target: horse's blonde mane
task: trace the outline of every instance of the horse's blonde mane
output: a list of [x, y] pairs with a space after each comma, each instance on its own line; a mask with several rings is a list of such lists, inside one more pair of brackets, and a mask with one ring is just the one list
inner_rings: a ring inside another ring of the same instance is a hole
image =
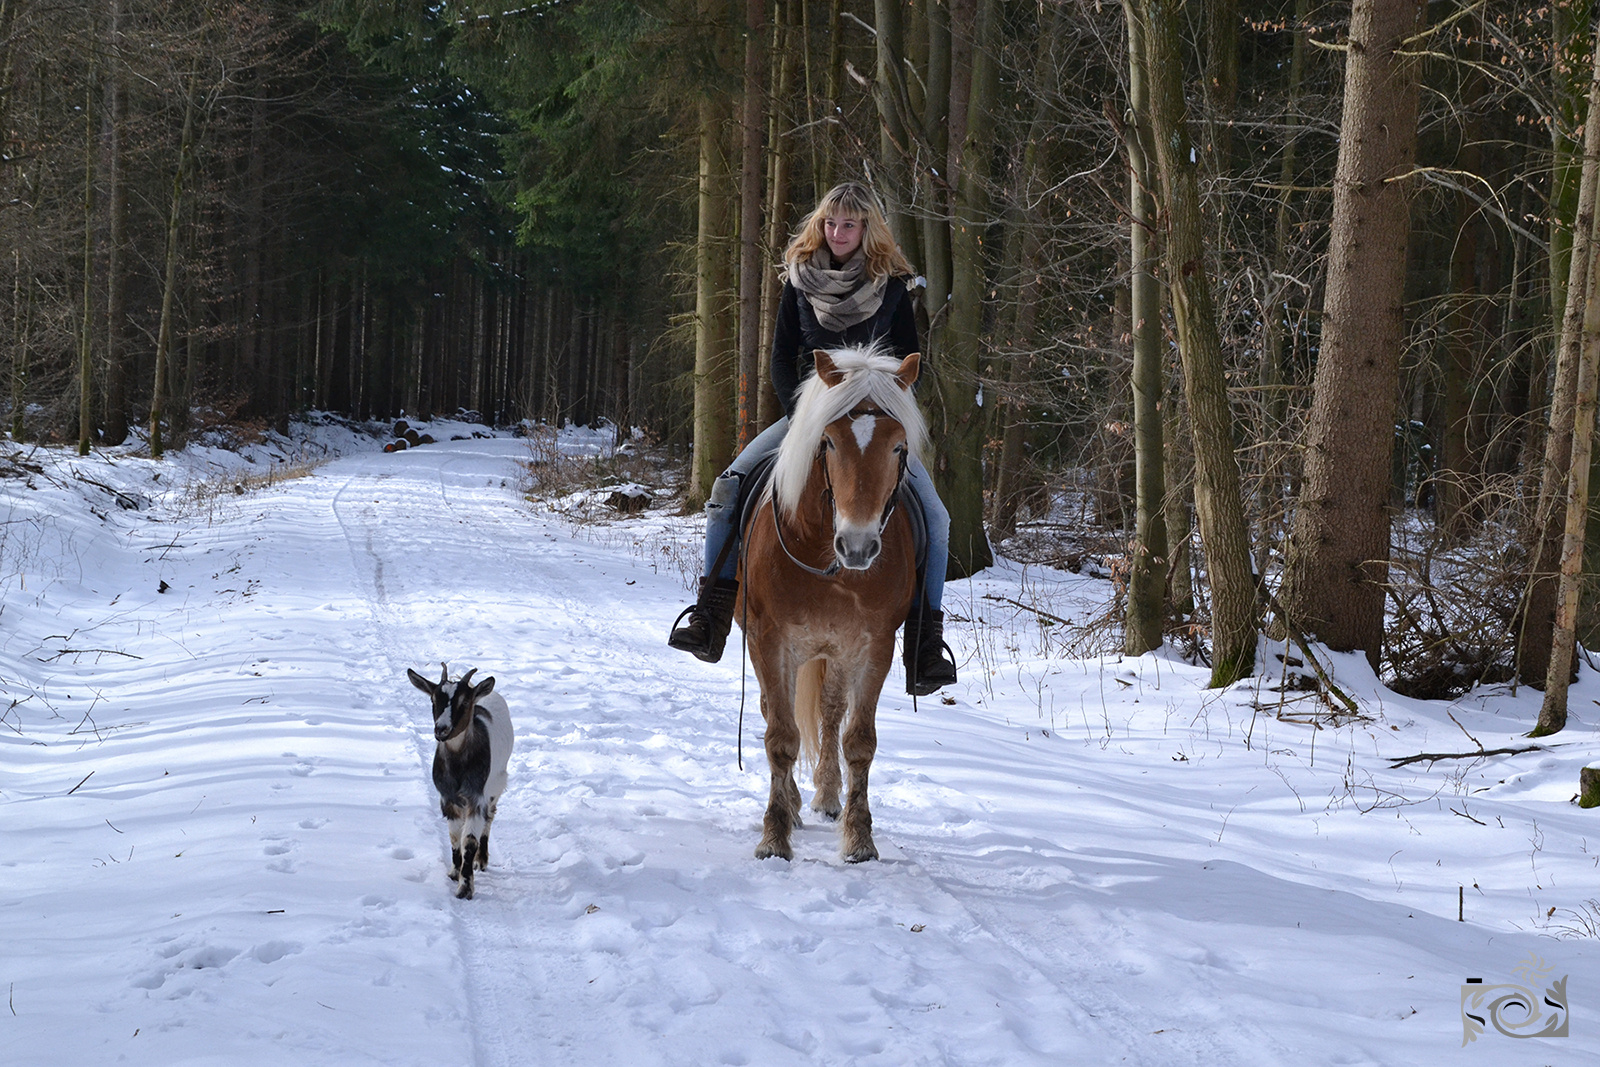
[[794, 512], [809, 477], [818, 444], [826, 427], [866, 400], [903, 425], [908, 447], [919, 458], [924, 455], [928, 436], [926, 423], [909, 388], [902, 387], [896, 376], [901, 362], [881, 346], [857, 346], [828, 353], [845, 379], [831, 388], [813, 372], [800, 387], [790, 425], [775, 459], [772, 488], [775, 505], [785, 512]]

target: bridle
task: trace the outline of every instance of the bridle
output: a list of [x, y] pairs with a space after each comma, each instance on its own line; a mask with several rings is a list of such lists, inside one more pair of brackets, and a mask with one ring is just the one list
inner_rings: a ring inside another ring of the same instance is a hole
[[[878, 524], [878, 536], [881, 538], [898, 504], [900, 493], [904, 485], [908, 468], [908, 448], [903, 442], [897, 449], [898, 458], [896, 482], [884, 505]], [[798, 559], [789, 548], [784, 539], [778, 508], [775, 499], [772, 504], [773, 525], [779, 545], [791, 562], [802, 570], [816, 577], [832, 578], [842, 569], [837, 555], [826, 569], [814, 567]], [[823, 495], [828, 504], [833, 525], [837, 530], [835, 494], [827, 457], [833, 446], [825, 435], [818, 447], [817, 457], [821, 460], [825, 485]], [[852, 419], [866, 416], [894, 418], [886, 412], [876, 407], [858, 407], [845, 416]]]

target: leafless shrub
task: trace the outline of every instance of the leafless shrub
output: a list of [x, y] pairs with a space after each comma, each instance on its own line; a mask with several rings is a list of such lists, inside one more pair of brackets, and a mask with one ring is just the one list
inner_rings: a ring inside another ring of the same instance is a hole
[[1511, 675], [1517, 608], [1523, 585], [1524, 555], [1509, 497], [1500, 498], [1504, 506], [1470, 538], [1452, 546], [1445, 545], [1430, 522], [1418, 518], [1396, 525], [1390, 566], [1388, 626], [1384, 646], [1383, 667], [1386, 683], [1401, 694], [1426, 699], [1450, 699], [1481, 683], [1507, 680]]
[[1600, 938], [1600, 900], [1590, 898], [1573, 909], [1554, 908], [1550, 919], [1555, 920], [1544, 924], [1544, 931], [1560, 939]]
[[[557, 430], [545, 424], [528, 424], [521, 431], [528, 441], [529, 457], [524, 464], [523, 491], [525, 498], [582, 525], [622, 517], [677, 499], [674, 491], [682, 477], [663, 449], [647, 436], [617, 443], [585, 445], [562, 441]], [[640, 498], [647, 500], [643, 508], [638, 503]]]
[[237, 470], [208, 473], [194, 478], [182, 486], [171, 501], [174, 514], [181, 518], [203, 518], [208, 524], [217, 521], [219, 509], [229, 500], [291, 480], [307, 477], [326, 462], [326, 458], [297, 457], [286, 461], [269, 464], [258, 471]]

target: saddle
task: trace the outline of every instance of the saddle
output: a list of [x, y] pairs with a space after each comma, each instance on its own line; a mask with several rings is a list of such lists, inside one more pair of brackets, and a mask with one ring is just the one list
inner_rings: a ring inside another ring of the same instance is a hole
[[[733, 551], [736, 545], [743, 540], [763, 497], [765, 488], [770, 481], [776, 458], [776, 451], [760, 459], [748, 475], [742, 477], [735, 505], [738, 535], [730, 539], [723, 552]], [[927, 521], [917, 495], [908, 484], [903, 483], [897, 490], [896, 507], [907, 515], [911, 525], [915, 554], [918, 588], [922, 588], [928, 546]], [[724, 559], [718, 558], [712, 573], [719, 573]]]

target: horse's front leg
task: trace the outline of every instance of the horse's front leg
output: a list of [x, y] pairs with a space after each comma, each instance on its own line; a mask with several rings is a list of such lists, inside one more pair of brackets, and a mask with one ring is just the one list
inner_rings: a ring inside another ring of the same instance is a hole
[[814, 794], [811, 806], [813, 810], [832, 820], [839, 820], [842, 811], [841, 796], [842, 782], [840, 766], [840, 733], [846, 707], [845, 696], [839, 677], [841, 672], [836, 668], [828, 669], [821, 695], [820, 743], [817, 764], [813, 774]]
[[855, 863], [880, 858], [872, 837], [872, 818], [868, 798], [868, 778], [877, 742], [875, 721], [876, 705], [887, 670], [887, 665], [881, 670], [869, 666], [861, 683], [850, 695], [849, 722], [842, 736], [842, 751], [848, 770], [848, 795], [843, 811], [841, 853], [846, 862]]
[[800, 794], [793, 773], [799, 755], [800, 737], [793, 713], [792, 684], [786, 688], [781, 685], [774, 687], [779, 692], [769, 693], [767, 685], [763, 685], [762, 708], [766, 724], [764, 744], [769, 763], [770, 778], [769, 799], [763, 822], [763, 836], [755, 851], [755, 858], [764, 859], [774, 856], [790, 861], [793, 855], [790, 840], [792, 830], [799, 825]]

